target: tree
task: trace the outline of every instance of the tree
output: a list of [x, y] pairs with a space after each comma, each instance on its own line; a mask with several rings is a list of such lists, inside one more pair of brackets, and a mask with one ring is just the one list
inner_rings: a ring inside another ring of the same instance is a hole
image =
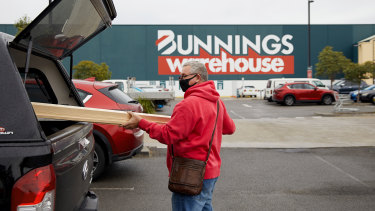
[[[363, 79], [367, 79], [369, 78], [369, 74], [368, 73], [372, 72], [371, 65], [372, 62], [367, 62], [363, 64], [359, 64], [351, 62], [350, 62], [344, 70], [345, 78], [350, 81], [354, 83], [358, 84], [358, 94], [361, 88], [361, 83]], [[357, 95], [357, 102], [359, 102], [359, 95]]]
[[111, 73], [109, 70], [109, 66], [105, 63], [97, 64], [92, 61], [81, 61], [81, 62], [73, 67], [73, 71], [74, 69], [75, 71], [73, 75], [73, 78], [78, 79], [84, 79], [92, 77], [95, 77], [98, 81], [106, 80], [111, 78]]
[[373, 80], [374, 85], [375, 83], [375, 63], [371, 62], [372, 61], [368, 61], [364, 63], [364, 64], [369, 71], [370, 75]]
[[24, 17], [19, 18], [17, 22], [15, 24], [16, 29], [17, 27], [17, 31], [16, 36], [28, 25], [31, 23], [31, 19], [26, 15], [22, 16]]
[[325, 76], [329, 78], [331, 82], [331, 87], [332, 89], [332, 84], [338, 74], [342, 73], [344, 69], [350, 62], [350, 60], [345, 57], [342, 52], [335, 51], [334, 52], [332, 47], [330, 46], [326, 46], [320, 53], [318, 57], [319, 61], [316, 65], [316, 76]]

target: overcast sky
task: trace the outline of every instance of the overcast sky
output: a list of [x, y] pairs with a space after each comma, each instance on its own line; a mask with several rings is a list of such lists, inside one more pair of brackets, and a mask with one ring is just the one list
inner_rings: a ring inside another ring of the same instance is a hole
[[[113, 0], [117, 11], [118, 16], [112, 24], [307, 24], [307, 16], [308, 0], [187, 0], [183, 1], [177, 0]], [[311, 5], [311, 24], [375, 24], [375, 0], [315, 0]], [[0, 24], [13, 24], [22, 16], [26, 15], [33, 19], [48, 5], [48, 0], [0, 0]]]

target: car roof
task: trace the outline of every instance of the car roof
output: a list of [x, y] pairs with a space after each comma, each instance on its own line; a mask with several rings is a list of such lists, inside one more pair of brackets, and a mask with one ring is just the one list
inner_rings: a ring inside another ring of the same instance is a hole
[[307, 84], [314, 85], [308, 82], [292, 82], [290, 83], [285, 83], [284, 85], [298, 84]]
[[77, 86], [77, 85], [80, 86], [86, 86], [95, 87], [95, 89], [100, 89], [110, 87], [116, 86], [117, 88], [117, 85], [112, 83], [96, 81], [81, 80], [77, 79], [73, 79], [73, 83]]

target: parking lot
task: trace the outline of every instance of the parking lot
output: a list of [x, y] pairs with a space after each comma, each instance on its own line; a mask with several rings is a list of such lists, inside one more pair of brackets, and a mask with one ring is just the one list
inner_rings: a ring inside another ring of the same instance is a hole
[[[237, 131], [233, 136], [223, 136], [222, 160], [223, 159], [222, 173], [216, 187], [213, 203], [215, 210], [372, 210], [375, 205], [375, 161], [375, 141], [374, 136], [375, 116], [369, 112], [375, 112], [375, 106], [368, 104], [348, 104], [344, 106], [359, 108], [359, 112], [348, 115], [330, 116], [333, 106], [324, 106], [313, 104], [301, 104], [289, 107], [254, 99], [236, 99], [228, 98], [223, 100], [231, 117], [235, 120]], [[165, 157], [166, 149], [147, 137], [144, 142], [146, 146], [150, 147], [151, 152], [137, 156], [132, 159], [112, 164], [104, 176], [92, 184], [92, 188], [100, 198], [100, 210], [171, 210], [170, 201], [171, 194], [167, 188], [168, 174], [165, 164]], [[160, 114], [171, 114], [173, 106], [178, 100], [170, 107], [166, 107]]]

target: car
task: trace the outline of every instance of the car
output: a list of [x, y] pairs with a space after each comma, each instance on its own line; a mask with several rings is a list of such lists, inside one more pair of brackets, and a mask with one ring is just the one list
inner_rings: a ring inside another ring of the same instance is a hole
[[335, 95], [337, 95], [337, 92], [331, 90], [321, 89], [311, 84], [307, 83], [285, 83], [287, 84], [282, 84], [274, 90], [274, 93], [271, 99], [276, 102], [281, 103], [285, 105], [290, 106], [298, 102], [314, 102], [326, 105], [332, 104], [335, 100]]
[[1, 120], [0, 125], [0, 210], [35, 210], [56, 211], [79, 210], [98, 210], [98, 197], [90, 189], [92, 178], [94, 148], [93, 125], [86, 122], [48, 119], [39, 117], [33, 107], [34, 102], [44, 103], [51, 107], [55, 105], [83, 106], [77, 91], [73, 85], [69, 76], [61, 61], [67, 57], [73, 58], [73, 52], [96, 35], [110, 26], [112, 21], [117, 16], [112, 0], [100, 1], [55, 0], [22, 31], [16, 37], [0, 32], [0, 88], [1, 92], [0, 105]]
[[363, 92], [362, 91], [359, 95], [359, 100], [362, 102], [373, 102], [373, 100], [375, 96], [375, 89], [373, 90], [367, 90]]
[[[360, 94], [364, 94], [370, 92], [371, 90], [375, 90], [375, 85], [372, 85], [364, 89], [359, 91]], [[354, 101], [355, 102], [357, 102], [358, 90], [354, 91], [353, 91], [349, 93], [350, 97], [350, 99]], [[367, 96], [366, 94], [365, 96]]]
[[327, 86], [323, 84], [321, 80], [316, 78], [272, 78], [267, 81], [267, 85], [265, 90], [264, 91], [264, 100], [269, 100], [267, 101], [272, 102], [272, 96], [274, 91], [279, 85], [287, 83], [300, 82], [304, 82], [312, 84], [321, 89], [328, 89], [328, 87]]
[[246, 85], [248, 86], [244, 86], [240, 88], [239, 88], [238, 92], [239, 96], [243, 97], [247, 96], [252, 97], [257, 97], [258, 90], [256, 90], [254, 86], [252, 86]]
[[[114, 162], [129, 159], [141, 151], [143, 147], [144, 131], [137, 129], [129, 130], [117, 125], [101, 124], [94, 124], [94, 128], [93, 133], [95, 141], [94, 164], [94, 179], [100, 178], [100, 176], [108, 166]], [[107, 109], [138, 112], [143, 112], [142, 106], [119, 89], [117, 84], [88, 80], [78, 80], [74, 79], [73, 82], [78, 91], [79, 94], [86, 107]]]
[[359, 86], [358, 83], [354, 83], [350, 81], [343, 79], [341, 79], [341, 80], [333, 84], [332, 89], [340, 94], [348, 94], [352, 91], [360, 90], [364, 89], [368, 87], [368, 85], [365, 81], [361, 81], [361, 83]]
[[138, 88], [139, 88], [145, 92], [165, 92], [170, 90], [168, 89], [163, 87], [157, 86], [138, 86]]

